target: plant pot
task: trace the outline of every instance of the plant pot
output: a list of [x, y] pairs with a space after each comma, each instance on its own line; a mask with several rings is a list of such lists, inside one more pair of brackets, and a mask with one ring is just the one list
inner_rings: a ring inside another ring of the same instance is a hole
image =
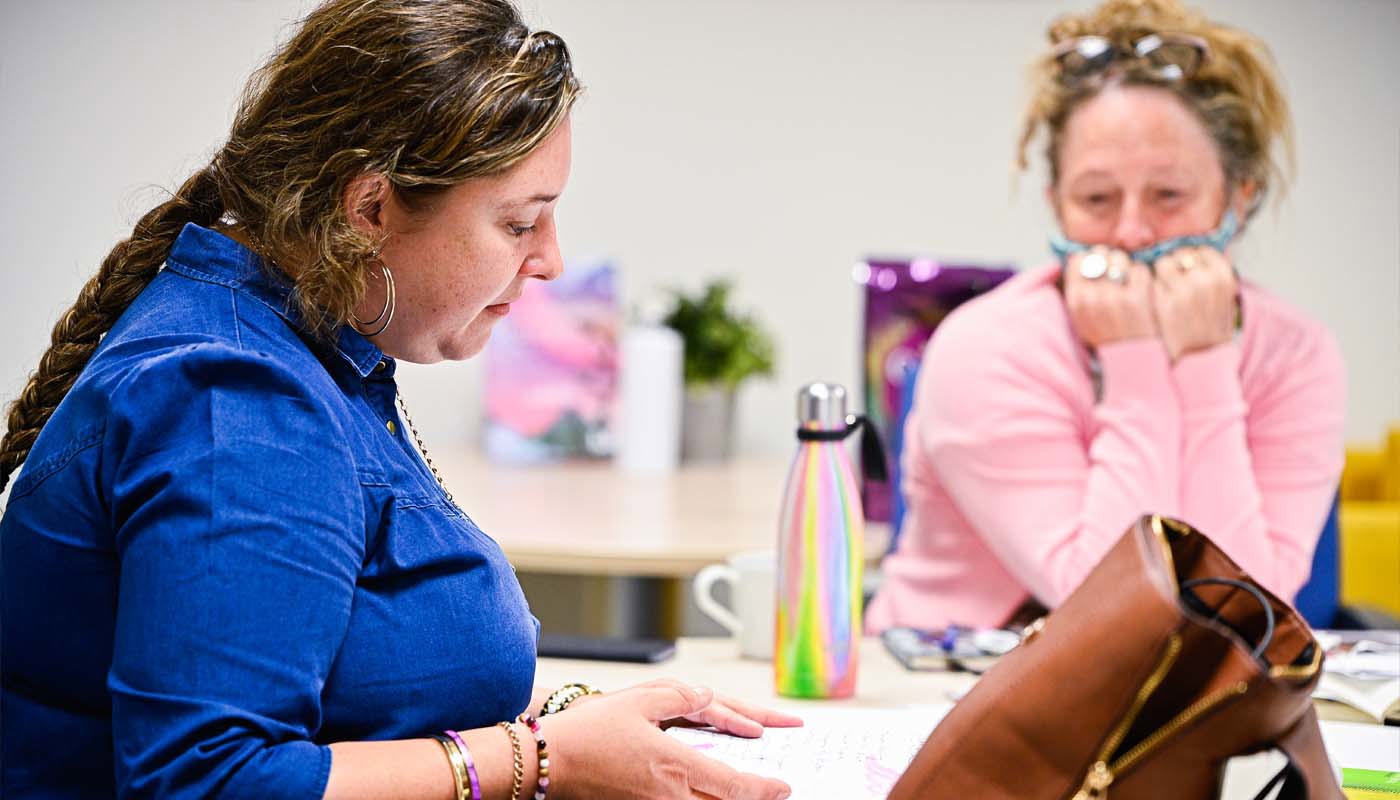
[[734, 389], [723, 385], [686, 386], [683, 411], [682, 432], [682, 460], [696, 462], [728, 460], [732, 456], [735, 421], [735, 407], [736, 393]]

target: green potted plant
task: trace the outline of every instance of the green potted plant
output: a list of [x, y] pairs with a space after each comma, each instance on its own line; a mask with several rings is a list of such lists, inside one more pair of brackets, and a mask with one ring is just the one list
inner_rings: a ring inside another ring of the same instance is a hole
[[709, 283], [695, 297], [675, 291], [675, 306], [664, 319], [665, 324], [677, 331], [684, 341], [684, 377], [686, 389], [682, 420], [682, 459], [695, 461], [727, 459], [732, 454], [735, 422], [735, 400], [738, 387], [746, 378], [772, 375], [774, 364], [774, 350], [771, 338], [750, 314], [737, 314], [730, 306], [731, 282], [719, 278]]

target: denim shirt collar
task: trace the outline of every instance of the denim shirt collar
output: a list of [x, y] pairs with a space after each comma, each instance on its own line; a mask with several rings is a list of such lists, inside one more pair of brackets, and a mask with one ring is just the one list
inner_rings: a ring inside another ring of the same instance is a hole
[[[267, 266], [257, 254], [222, 233], [188, 222], [173, 244], [166, 266], [173, 271], [194, 279], [219, 284], [244, 293], [271, 308], [295, 330], [304, 333], [308, 331], [304, 316], [292, 298], [292, 286], [279, 271]], [[337, 330], [336, 353], [353, 367], [362, 379], [368, 377], [379, 362], [388, 360], [378, 347], [348, 325], [340, 325]]]

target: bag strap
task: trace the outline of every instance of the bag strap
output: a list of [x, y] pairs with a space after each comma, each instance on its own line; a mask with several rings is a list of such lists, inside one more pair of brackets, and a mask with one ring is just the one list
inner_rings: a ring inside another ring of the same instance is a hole
[[1343, 800], [1344, 796], [1337, 783], [1322, 740], [1315, 710], [1310, 706], [1292, 728], [1280, 737], [1276, 744], [1288, 759], [1288, 763], [1256, 796], [1255, 800], [1264, 800], [1272, 789], [1283, 783], [1274, 800]]
[[1290, 761], [1256, 794], [1253, 800], [1267, 800], [1275, 787], [1282, 783], [1282, 787], [1274, 800], [1308, 800], [1306, 786], [1300, 774]]
[[864, 415], [846, 415], [846, 427], [829, 430], [802, 428], [797, 429], [797, 437], [799, 441], [842, 441], [857, 431], [861, 431], [861, 464], [864, 475], [875, 482], [887, 482], [889, 478], [889, 471], [881, 434], [871, 419]]
[[1219, 620], [1220, 610], [1211, 608], [1189, 590], [1199, 585], [1225, 585], [1246, 591], [1259, 602], [1264, 611], [1266, 625], [1264, 634], [1254, 648], [1251, 654], [1254, 659], [1261, 660], [1272, 640], [1275, 628], [1275, 615], [1271, 604], [1268, 599], [1258, 587], [1247, 582], [1228, 578], [1200, 578], [1182, 581], [1180, 587], [1184, 592], [1182, 596], [1193, 606], [1193, 610], [1200, 614], [1212, 613], [1212, 620]]

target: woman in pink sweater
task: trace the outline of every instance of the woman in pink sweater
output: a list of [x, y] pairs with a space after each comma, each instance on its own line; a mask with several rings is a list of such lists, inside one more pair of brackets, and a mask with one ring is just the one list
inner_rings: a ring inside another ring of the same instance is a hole
[[1131, 522], [1146, 511], [1178, 517], [1204, 530], [1247, 571], [1281, 597], [1291, 598], [1307, 579], [1314, 549], [1341, 471], [1345, 376], [1339, 349], [1328, 330], [1269, 293], [1236, 276], [1227, 242], [1259, 206], [1278, 174], [1270, 154], [1276, 141], [1290, 145], [1288, 111], [1263, 44], [1249, 34], [1213, 23], [1169, 0], [1111, 0], [1084, 15], [1062, 18], [1049, 29], [1052, 50], [1041, 61], [1020, 150], [1044, 127], [1051, 184], [1046, 191], [1060, 224], [1056, 263], [1024, 272], [948, 317], [927, 347], [906, 429], [903, 490], [909, 505], [897, 551], [884, 561], [885, 583], [867, 613], [867, 627], [1005, 624], [1028, 605], [1054, 607], [1067, 598]]

